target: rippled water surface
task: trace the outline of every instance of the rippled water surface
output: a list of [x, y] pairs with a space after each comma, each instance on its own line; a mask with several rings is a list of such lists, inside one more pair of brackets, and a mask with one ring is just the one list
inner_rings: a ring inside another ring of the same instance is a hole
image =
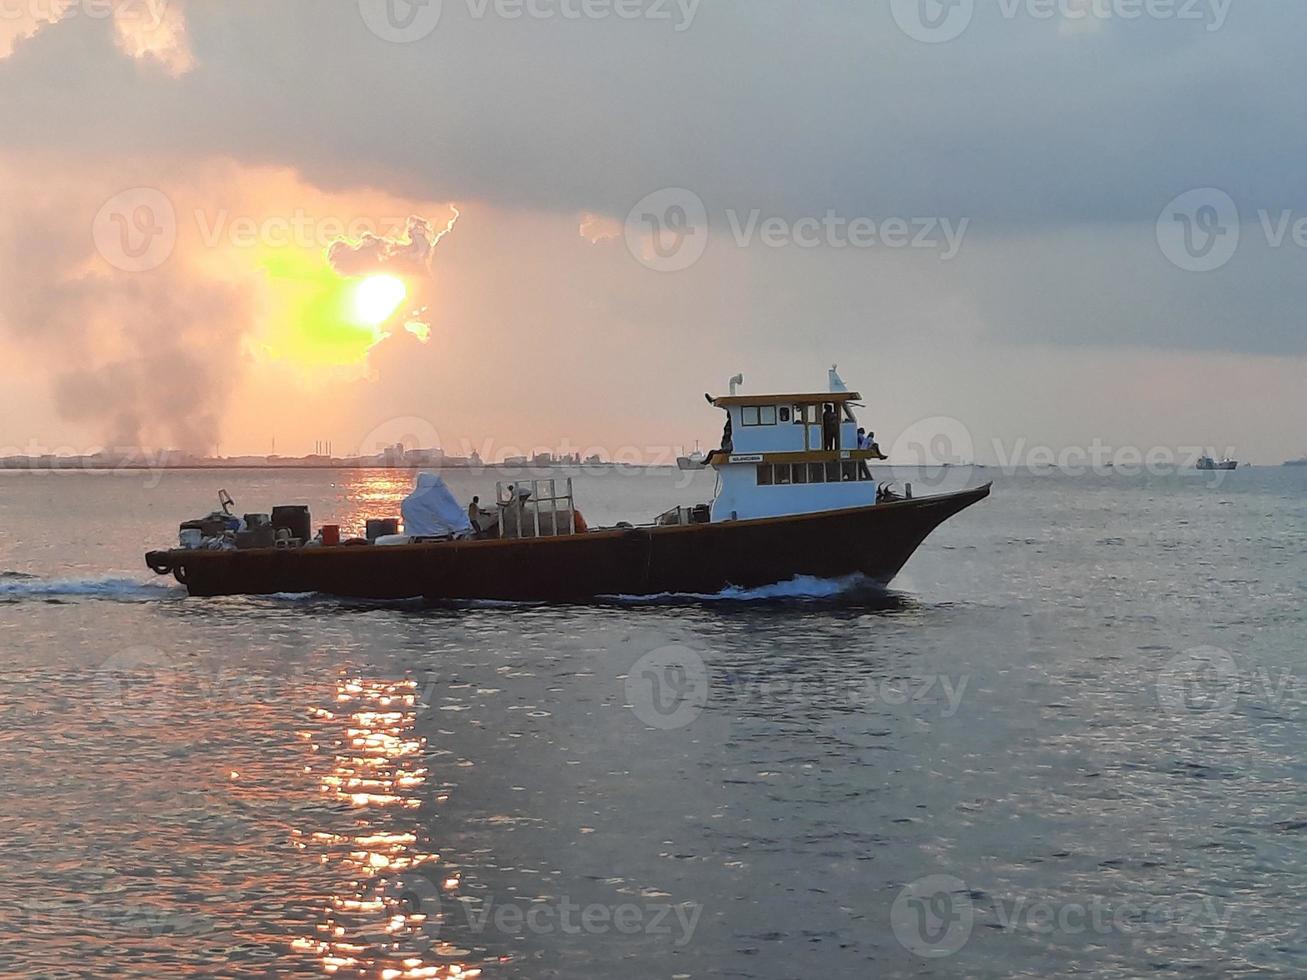
[[[370, 605], [313, 597], [195, 600], [143, 568], [142, 551], [174, 541], [177, 521], [209, 510], [221, 484], [249, 511], [300, 500], [347, 527], [396, 512], [410, 475], [366, 472], [0, 476], [0, 973], [7, 975], [485, 977], [965, 977], [1307, 975], [1306, 869], [1307, 469], [1149, 478], [951, 473], [951, 481], [996, 479], [995, 495], [932, 535], [886, 595], [852, 583], [800, 582], [758, 593], [588, 607]], [[702, 475], [580, 476], [577, 497], [591, 524], [641, 518], [712, 494]], [[489, 480], [451, 479], [459, 495], [491, 494]]]

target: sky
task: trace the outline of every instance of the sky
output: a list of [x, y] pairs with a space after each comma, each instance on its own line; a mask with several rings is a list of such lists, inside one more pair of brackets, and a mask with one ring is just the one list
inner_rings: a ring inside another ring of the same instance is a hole
[[1206, 0], [275, 0], [0, 0], [0, 455], [136, 447], [234, 453], [370, 452], [398, 440], [494, 458], [546, 448], [645, 460], [720, 434], [720, 417], [701, 397], [743, 372], [746, 391], [822, 389], [831, 364], [865, 399], [862, 417], [895, 456], [942, 430], [958, 456], [1002, 463], [1032, 449], [1202, 447], [1263, 464], [1307, 454], [1307, 113], [1298, 64], [1307, 6]]

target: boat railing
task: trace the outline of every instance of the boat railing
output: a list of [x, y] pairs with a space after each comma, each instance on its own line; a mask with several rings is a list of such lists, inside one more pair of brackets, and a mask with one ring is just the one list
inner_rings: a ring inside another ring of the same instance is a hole
[[548, 479], [496, 484], [496, 501], [500, 515], [500, 536], [504, 538], [520, 538], [571, 535], [577, 533], [572, 480], [569, 476], [564, 480]]

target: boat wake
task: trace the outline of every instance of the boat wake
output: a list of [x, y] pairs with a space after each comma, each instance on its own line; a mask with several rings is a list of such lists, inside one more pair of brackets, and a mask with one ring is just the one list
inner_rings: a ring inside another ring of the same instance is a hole
[[68, 598], [91, 598], [121, 601], [150, 601], [185, 592], [179, 587], [146, 583], [121, 577], [75, 578], [47, 579], [39, 576], [13, 571], [0, 572], [0, 602], [18, 602], [28, 600], [51, 601]]
[[752, 588], [730, 587], [713, 594], [681, 593], [663, 593], [647, 596], [601, 596], [600, 600], [625, 605], [727, 603], [814, 603], [865, 604], [877, 607], [893, 607], [901, 604], [901, 596], [860, 573], [848, 576], [826, 579], [809, 576], [799, 576], [784, 582]]
[[[909, 598], [859, 574], [839, 578], [825, 579], [809, 576], [800, 576], [782, 583], [752, 588], [729, 587], [717, 593], [662, 593], [650, 595], [600, 595], [591, 604], [614, 606], [643, 606], [776, 604], [833, 605], [878, 609], [901, 609], [911, 604]], [[283, 593], [246, 598], [257, 603], [308, 605], [344, 609], [393, 609], [419, 612], [430, 609], [511, 609], [534, 608], [552, 604], [536, 601], [477, 599], [425, 600], [421, 599], [377, 600], [335, 597], [320, 593]]]

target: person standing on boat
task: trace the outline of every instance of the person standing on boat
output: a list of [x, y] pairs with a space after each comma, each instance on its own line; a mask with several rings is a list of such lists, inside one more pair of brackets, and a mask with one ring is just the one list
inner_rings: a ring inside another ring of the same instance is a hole
[[479, 496], [474, 496], [468, 507], [468, 518], [474, 530], [479, 533], [481, 529], [479, 523], [479, 519], [481, 515], [479, 504]]
[[823, 448], [828, 451], [838, 449], [839, 421], [833, 404], [827, 403], [824, 407], [822, 419], [823, 437]]

